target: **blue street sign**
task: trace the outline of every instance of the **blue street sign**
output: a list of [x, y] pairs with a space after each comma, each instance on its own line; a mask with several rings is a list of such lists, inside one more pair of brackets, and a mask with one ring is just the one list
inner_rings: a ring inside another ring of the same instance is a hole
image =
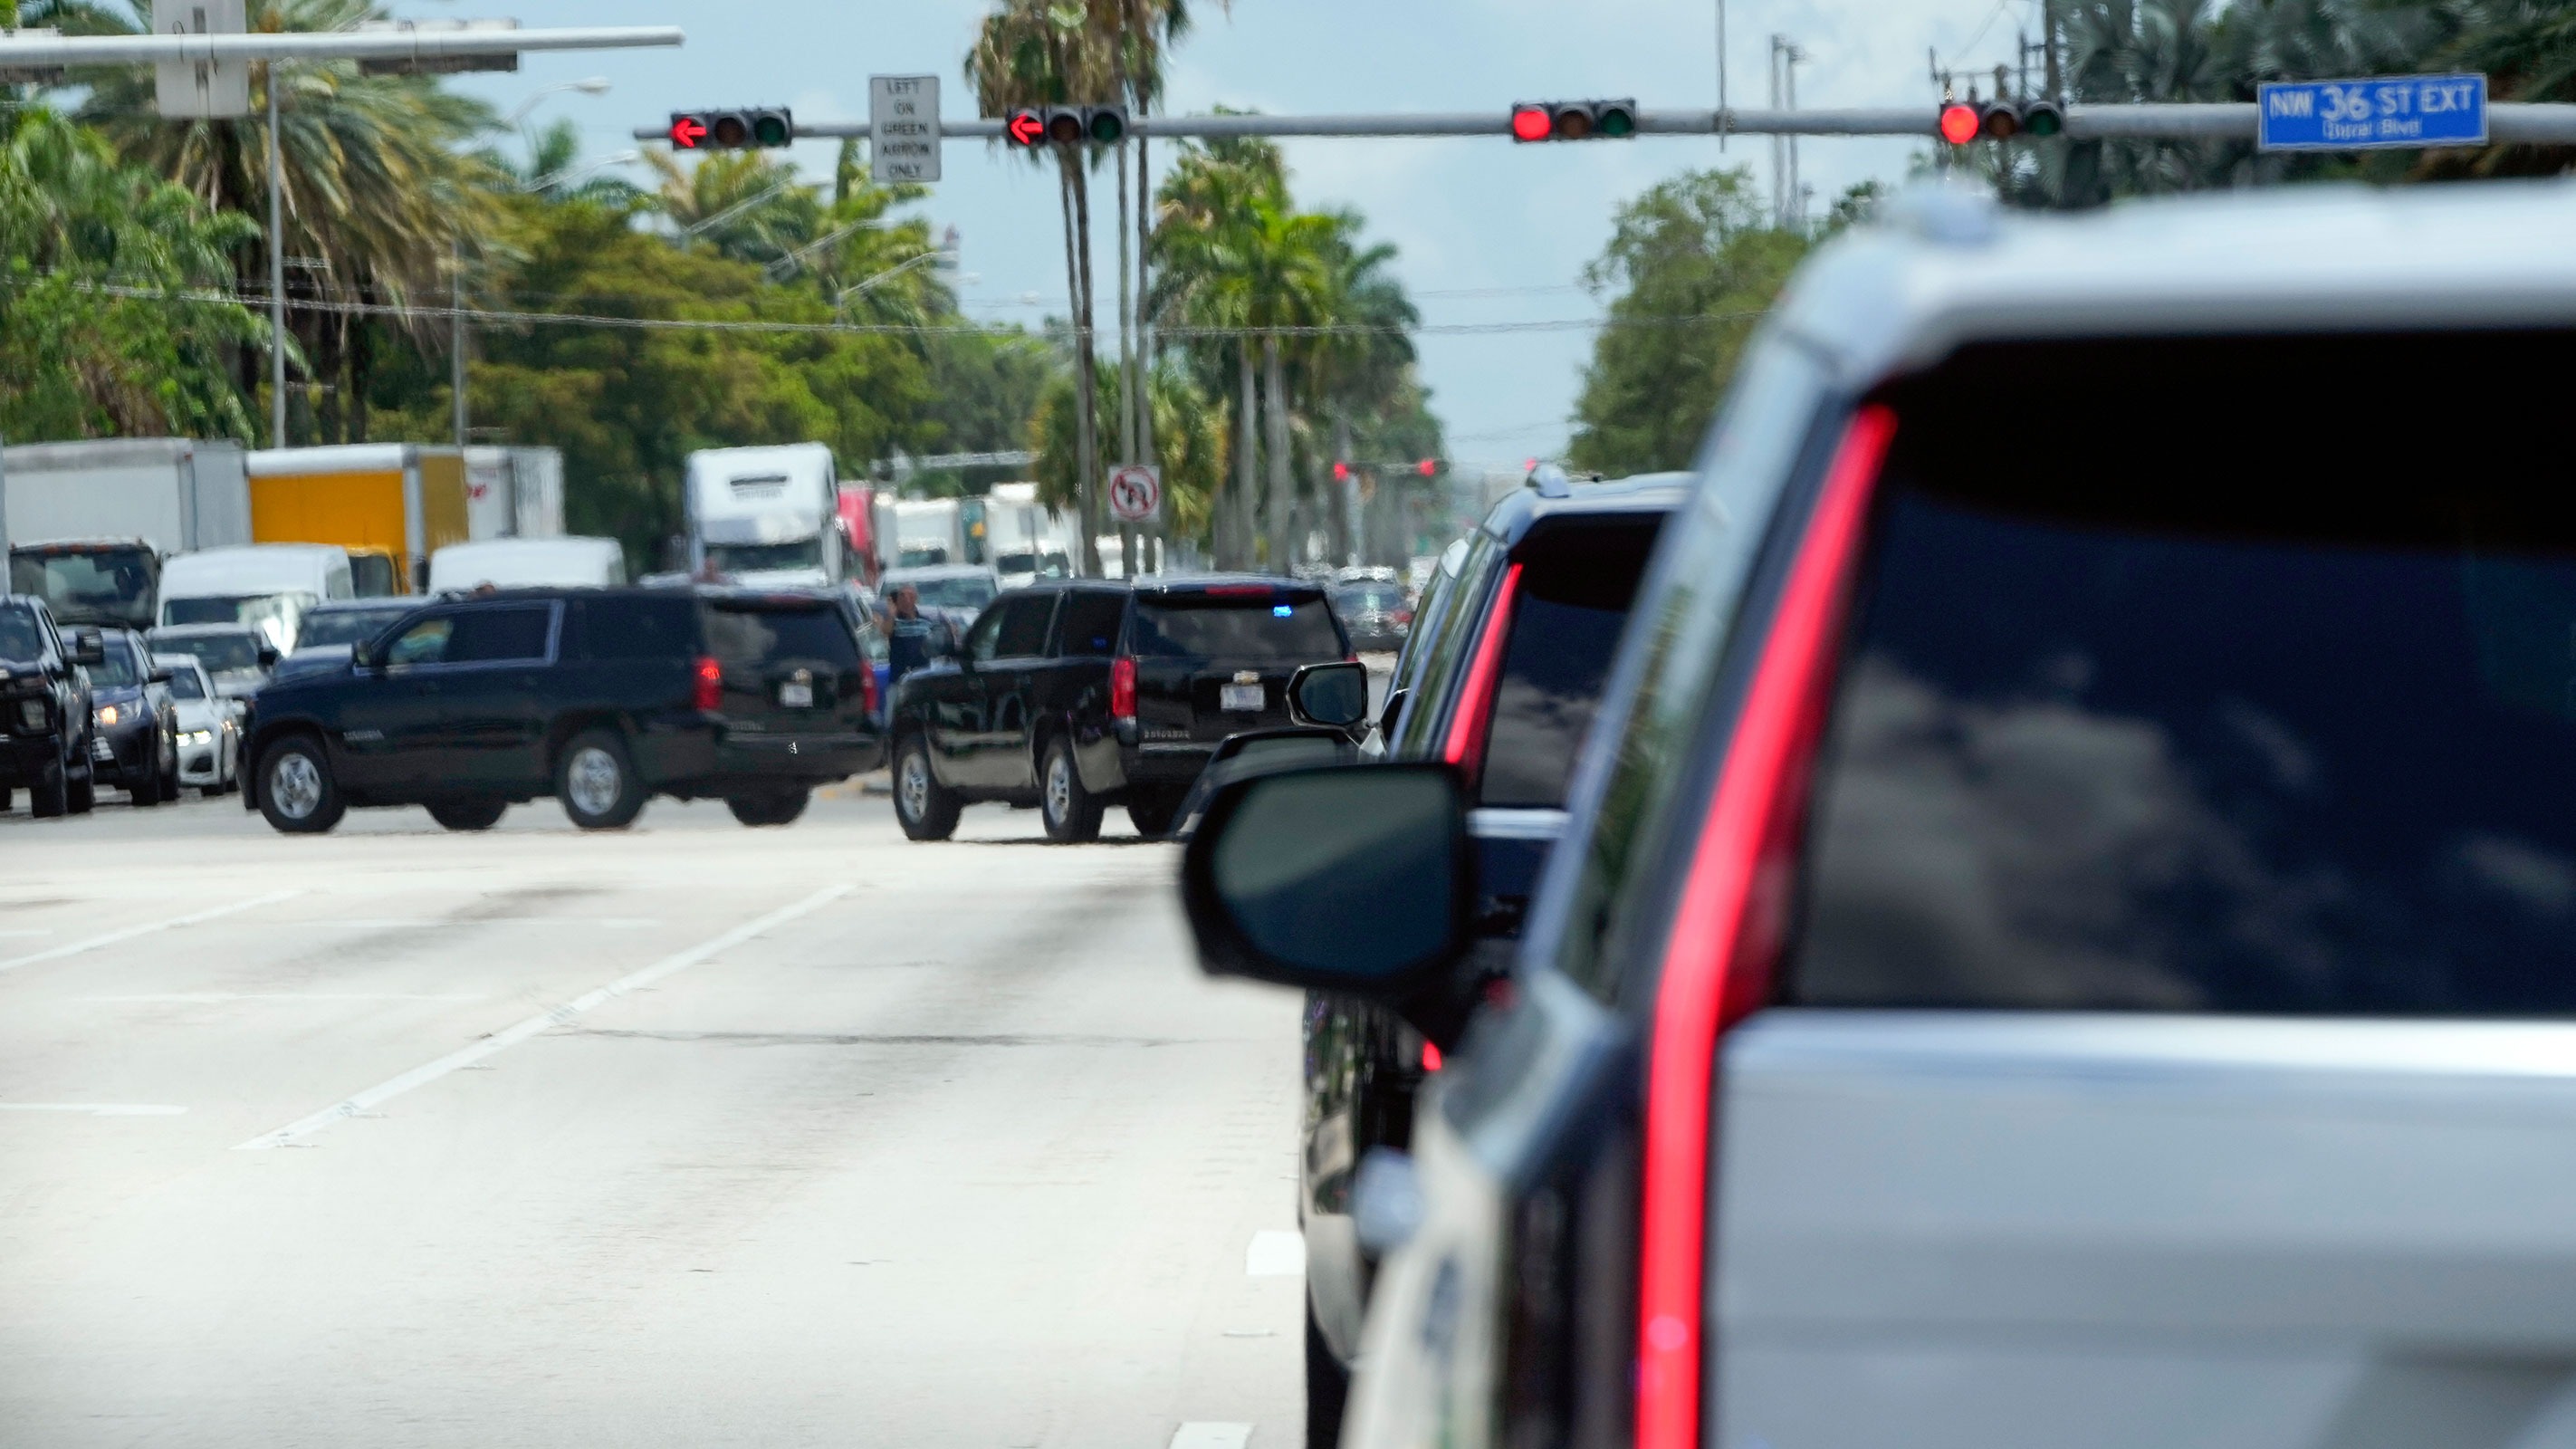
[[2264, 84], [2258, 87], [2259, 150], [2329, 150], [2484, 145], [2488, 139], [2486, 78], [2482, 75], [2447, 75]]

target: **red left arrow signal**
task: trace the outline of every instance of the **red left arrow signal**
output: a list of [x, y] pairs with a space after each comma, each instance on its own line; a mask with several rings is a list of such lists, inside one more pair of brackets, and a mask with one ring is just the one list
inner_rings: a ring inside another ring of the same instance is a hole
[[1024, 147], [1033, 147], [1039, 144], [1045, 133], [1045, 123], [1036, 111], [1023, 110], [1014, 113], [1007, 122], [1006, 130], [1011, 142]]
[[708, 133], [708, 127], [695, 116], [680, 116], [672, 121], [669, 132], [672, 143], [677, 149], [698, 149]]

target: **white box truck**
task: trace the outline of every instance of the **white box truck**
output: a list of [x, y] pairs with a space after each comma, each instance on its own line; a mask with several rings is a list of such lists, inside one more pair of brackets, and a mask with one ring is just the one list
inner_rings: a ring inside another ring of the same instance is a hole
[[0, 452], [0, 533], [9, 547], [11, 591], [42, 595], [63, 622], [147, 629], [157, 615], [160, 562], [171, 555], [251, 543], [251, 512], [244, 451], [233, 442], [183, 439], [125, 439], [13, 445]]
[[691, 574], [759, 587], [835, 587], [852, 575], [838, 514], [838, 483], [831, 449], [817, 442], [786, 445], [706, 450], [689, 454], [683, 490]]
[[464, 449], [467, 485], [469, 538], [474, 541], [508, 538], [552, 538], [564, 534], [562, 453], [555, 448], [478, 446]]

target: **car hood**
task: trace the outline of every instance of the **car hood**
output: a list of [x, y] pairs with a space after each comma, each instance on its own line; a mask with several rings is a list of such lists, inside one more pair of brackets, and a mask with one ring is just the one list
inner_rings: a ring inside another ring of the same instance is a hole
[[218, 729], [230, 713], [220, 702], [204, 700], [181, 700], [174, 702], [174, 723], [183, 731]]
[[92, 688], [93, 705], [121, 704], [139, 701], [143, 696], [143, 690], [136, 686], [106, 686]]

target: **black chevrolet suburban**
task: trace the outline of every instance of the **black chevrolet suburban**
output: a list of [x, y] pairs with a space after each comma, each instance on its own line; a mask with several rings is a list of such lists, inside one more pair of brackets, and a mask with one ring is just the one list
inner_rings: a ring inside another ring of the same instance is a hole
[[1162, 836], [1211, 753], [1231, 734], [1291, 724], [1285, 688], [1300, 666], [1350, 658], [1348, 639], [1319, 586], [1278, 577], [1216, 575], [1135, 581], [1076, 580], [1011, 591], [989, 606], [967, 632], [958, 655], [906, 676], [897, 687], [891, 722], [897, 819], [913, 840], [947, 839], [965, 803], [994, 800], [1039, 808], [1049, 837], [1062, 843], [1095, 839], [1107, 804], [1122, 803], [1141, 834]]
[[628, 826], [652, 795], [724, 799], [745, 825], [784, 825], [802, 813], [812, 788], [881, 766], [884, 736], [873, 722], [875, 681], [849, 620], [829, 596], [721, 589], [520, 589], [435, 603], [406, 615], [331, 671], [275, 680], [256, 697], [246, 758], [255, 761], [244, 798], [282, 832], [328, 831], [350, 806], [423, 805], [450, 830], [488, 829], [512, 803], [552, 794], [575, 824], [589, 830]]
[[93, 637], [77, 647], [65, 639], [42, 598], [0, 594], [0, 743], [0, 812], [9, 808], [15, 788], [27, 788], [34, 816], [53, 817], [89, 811], [94, 799], [94, 778], [90, 760], [93, 714], [89, 680], [75, 649], [96, 661], [98, 645]]

